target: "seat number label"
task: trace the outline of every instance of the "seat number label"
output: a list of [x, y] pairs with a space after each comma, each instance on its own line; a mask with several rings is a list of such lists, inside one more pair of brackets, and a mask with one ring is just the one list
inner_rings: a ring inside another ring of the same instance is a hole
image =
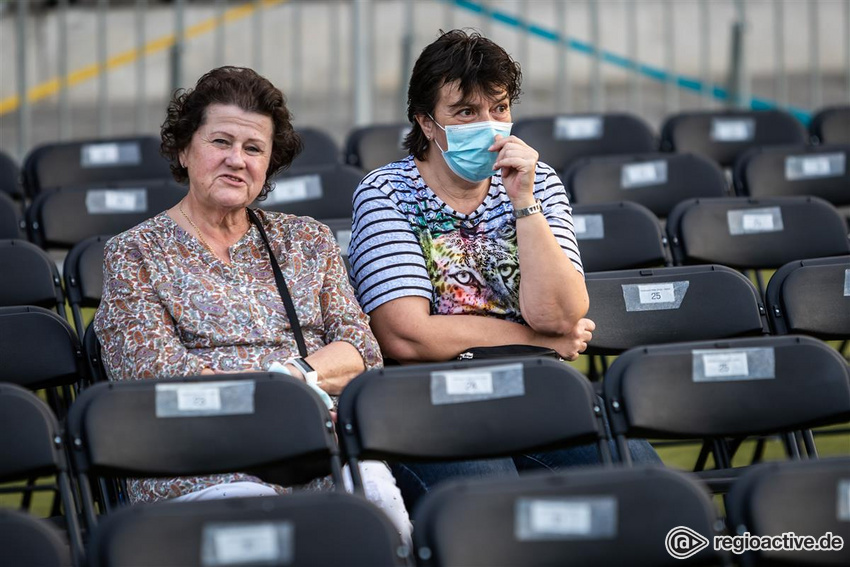
[[703, 359], [704, 372], [706, 377], [714, 378], [718, 378], [734, 376], [741, 376], [746, 377], [749, 373], [747, 360], [747, 356], [745, 352], [704, 354]]
[[674, 285], [671, 283], [663, 283], [661, 284], [643, 284], [638, 286], [640, 304], [671, 303], [675, 301]]
[[197, 411], [220, 411], [222, 406], [220, 392], [219, 388], [197, 387], [186, 385], [177, 390], [177, 409], [180, 411], [190, 412]]

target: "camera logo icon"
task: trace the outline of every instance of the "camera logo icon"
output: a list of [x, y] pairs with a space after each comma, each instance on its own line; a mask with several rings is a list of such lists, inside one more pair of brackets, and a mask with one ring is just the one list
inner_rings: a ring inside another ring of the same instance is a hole
[[665, 547], [667, 551], [673, 558], [683, 560], [691, 557], [708, 546], [710, 541], [707, 538], [687, 527], [683, 526], [677, 526], [669, 531], [665, 539]]

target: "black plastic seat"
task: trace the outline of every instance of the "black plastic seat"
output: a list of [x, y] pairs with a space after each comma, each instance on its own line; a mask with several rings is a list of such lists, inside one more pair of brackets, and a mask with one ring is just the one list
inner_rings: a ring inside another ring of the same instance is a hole
[[277, 497], [239, 498], [212, 501], [178, 502], [161, 505], [138, 505], [116, 511], [105, 518], [94, 532], [90, 549], [89, 566], [94, 567], [126, 567], [144, 565], [184, 567], [206, 567], [212, 565], [283, 565], [294, 567], [342, 565], [362, 567], [405, 567], [409, 550], [403, 547], [398, 535], [384, 513], [363, 498], [343, 493], [295, 493]]
[[0, 564], [12, 566], [67, 567], [71, 566], [72, 562], [68, 547], [63, 540], [63, 535], [50, 523], [23, 513], [4, 509], [0, 509]]
[[301, 138], [303, 149], [293, 161], [291, 166], [295, 168], [320, 166], [337, 164], [341, 163], [342, 154], [337, 144], [331, 136], [326, 132], [318, 128], [308, 127], [295, 129], [297, 133]]
[[659, 221], [651, 211], [639, 204], [630, 202], [588, 205], [574, 205], [572, 217], [584, 269], [586, 273], [603, 271], [650, 267], [669, 265], [670, 261], [665, 236]]
[[711, 161], [695, 154], [654, 153], [619, 156], [587, 158], [579, 159], [566, 173], [564, 181], [571, 201], [575, 204], [597, 204], [622, 201], [636, 202], [648, 208], [659, 218], [665, 218], [675, 205], [686, 199], [701, 197], [719, 197], [727, 195], [727, 182], [721, 169]]
[[662, 127], [661, 140], [661, 150], [680, 153], [689, 152], [699, 154], [714, 161], [723, 167], [731, 167], [739, 156], [752, 147], [775, 145], [804, 144], [807, 138], [803, 125], [789, 113], [778, 110], [745, 111], [741, 110], [687, 112], [668, 116]]
[[48, 143], [37, 147], [26, 156], [23, 166], [23, 185], [29, 197], [33, 199], [42, 192], [53, 189], [72, 187], [132, 187], [156, 181], [160, 182], [173, 180], [169, 164], [160, 154], [161, 138], [152, 136], [121, 137], [79, 141]]
[[[330, 416], [323, 402], [304, 382], [279, 374], [251, 373], [168, 379], [150, 379], [96, 384], [84, 390], [70, 409], [66, 429], [75, 449], [72, 455], [80, 486], [87, 527], [92, 530], [97, 522], [91, 488], [93, 479], [193, 476], [231, 472], [243, 472], [257, 475], [266, 482], [288, 486], [305, 483], [317, 477], [330, 474], [341, 491], [341, 462]], [[115, 506], [116, 502], [107, 502], [107, 510]]]
[[403, 147], [404, 140], [411, 128], [410, 123], [404, 123], [372, 125], [355, 128], [348, 133], [344, 146], [345, 162], [366, 172], [406, 157], [409, 153]]
[[[685, 565], [724, 565], [725, 555], [712, 549], [710, 544], [701, 549], [694, 546], [692, 559], [684, 561], [671, 555], [664, 547], [671, 531], [684, 526], [710, 543], [716, 534], [717, 512], [703, 487], [690, 474], [659, 468], [612, 469], [587, 468], [547, 475], [528, 475], [515, 479], [482, 479], [448, 482], [426, 495], [414, 515], [416, 553], [420, 567], [519, 565], [530, 567], [578, 565], [592, 567], [605, 567], [619, 565], [655, 567]], [[688, 550], [675, 548], [682, 556]]]
[[104, 248], [110, 236], [100, 235], [88, 238], [80, 242], [73, 247], [65, 258], [63, 266], [63, 278], [77, 333], [79, 337], [84, 337], [86, 324], [83, 319], [81, 308], [94, 308], [98, 306], [102, 297], [103, 287], [103, 268]]
[[0, 192], [0, 239], [16, 239], [25, 238], [21, 214], [21, 210], [18, 204], [13, 201], [8, 195]]
[[586, 352], [590, 354], [617, 354], [636, 346], [767, 334], [768, 324], [760, 295], [753, 284], [739, 272], [720, 265], [683, 266], [590, 273], [585, 277], [591, 306], [586, 316], [596, 322], [596, 329]]
[[634, 115], [622, 113], [607, 113], [603, 114], [574, 114], [525, 118], [517, 120], [511, 132], [540, 153], [540, 161], [552, 166], [560, 175], [578, 159], [593, 156], [646, 153], [657, 151], [658, 143], [656, 135], [646, 122]]
[[769, 281], [765, 296], [773, 332], [780, 335], [792, 333], [810, 335], [826, 340], [850, 340], [850, 255], [837, 257], [797, 260], [782, 266]]
[[754, 536], [774, 536], [791, 532], [798, 536], [814, 536], [816, 540], [828, 533], [843, 540], [843, 548], [817, 551], [799, 549], [795, 551], [750, 551], [740, 556], [741, 565], [748, 567], [758, 565], [780, 565], [812, 566], [845, 565], [850, 563], [850, 546], [846, 545], [850, 537], [850, 458], [843, 457], [812, 461], [767, 463], [754, 468], [737, 480], [727, 498], [727, 522], [732, 533], [741, 534], [748, 532]]
[[62, 318], [66, 318], [65, 305], [65, 296], [63, 292], [61, 278], [56, 265], [46, 253], [36, 246], [23, 240], [0, 240], [0, 306], [11, 306], [34, 305], [54, 310]]
[[850, 145], [802, 146], [756, 147], [738, 158], [733, 171], [735, 191], [738, 195], [759, 198], [778, 196], [813, 196], [821, 198], [837, 206], [850, 205]]
[[41, 193], [34, 200], [27, 213], [27, 221], [31, 240], [43, 248], [70, 249], [76, 244], [92, 236], [121, 233], [173, 206], [185, 196], [187, 189], [172, 182], [161, 184], [141, 185], [119, 188], [64, 188]]
[[809, 125], [809, 130], [813, 144], [850, 144], [850, 105], [838, 105], [829, 107], [823, 108], [816, 112], [812, 118]]

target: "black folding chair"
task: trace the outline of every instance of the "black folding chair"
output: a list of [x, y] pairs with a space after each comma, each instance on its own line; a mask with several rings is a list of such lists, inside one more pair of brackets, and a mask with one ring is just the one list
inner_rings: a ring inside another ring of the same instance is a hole
[[659, 218], [665, 218], [675, 205], [686, 199], [702, 197], [719, 197], [727, 195], [727, 183], [723, 172], [714, 162], [695, 154], [654, 153], [579, 159], [567, 172], [564, 180], [571, 202], [577, 204], [596, 204], [623, 201], [636, 202], [648, 208]]
[[341, 565], [365, 567], [402, 567], [408, 565], [409, 550], [402, 545], [398, 535], [384, 513], [362, 497], [341, 493], [295, 493], [287, 496], [232, 499], [132, 506], [108, 515], [97, 527], [91, 540], [89, 563], [91, 567], [169, 566], [180, 567], [205, 567], [213, 565], [283, 565], [297, 567]]
[[63, 278], [77, 333], [80, 338], [84, 337], [86, 325], [82, 313], [81, 308], [93, 308], [98, 306], [102, 297], [103, 285], [103, 267], [104, 247], [110, 236], [100, 235], [87, 238], [74, 246], [65, 258], [63, 266]]
[[809, 125], [809, 131], [812, 144], [850, 144], [850, 105], [838, 105], [836, 106], [822, 108], [813, 115]]
[[[616, 359], [606, 374], [603, 386], [612, 432], [621, 448], [630, 437], [661, 439], [700, 439], [712, 443], [716, 469], [705, 473], [706, 480], [718, 491], [726, 489], [741, 469], [732, 469], [731, 455], [744, 437], [778, 434], [783, 436], [789, 458], [799, 460], [802, 456], [817, 457], [810, 431], [797, 438], [795, 432], [817, 426], [840, 423], [850, 419], [850, 372], [846, 363], [835, 350], [817, 339], [801, 336], [744, 338], [639, 347], [628, 351]], [[730, 437], [736, 439], [730, 447], [724, 441]], [[695, 468], [702, 469], [704, 454]], [[626, 464], [630, 461], [629, 453], [624, 453]]]
[[731, 167], [739, 156], [752, 147], [774, 145], [805, 144], [807, 136], [802, 124], [789, 113], [779, 110], [746, 111], [742, 110], [685, 112], [667, 117], [662, 127], [661, 140], [661, 150], [681, 153], [690, 152], [702, 155], [724, 167]]
[[766, 334], [768, 327], [765, 312], [759, 295], [752, 283], [737, 271], [722, 266], [709, 265], [705, 266], [671, 267], [591, 273], [587, 275], [586, 282], [591, 302], [587, 317], [595, 321], [597, 326], [587, 350], [589, 354], [618, 354], [635, 346]]
[[350, 223], [352, 213], [352, 201], [353, 195], [363, 176], [362, 171], [349, 165], [338, 164], [310, 167], [301, 167], [288, 170], [282, 175], [274, 179], [274, 189], [264, 201], [256, 201], [255, 205], [265, 210], [280, 211], [299, 216], [308, 216], [318, 219], [348, 218]]
[[21, 218], [20, 207], [6, 194], [0, 193], [0, 238], [5, 239], [16, 239], [25, 238]]
[[[36, 491], [55, 491], [62, 506], [61, 511], [74, 565], [82, 565], [82, 542], [61, 429], [54, 414], [46, 404], [34, 394], [16, 385], [0, 382], [0, 456], [0, 483], [27, 480], [50, 475], [55, 475], [55, 485], [37, 484], [0, 488], [0, 493], [24, 492], [22, 508], [26, 509], [29, 505], [32, 493]], [[67, 550], [46, 527], [25, 525], [23, 521], [6, 515], [0, 515], [0, 559], [16, 552], [16, 545], [20, 553], [33, 553], [33, 565], [49, 565], [57, 555], [61, 558], [67, 555]], [[37, 538], [41, 549], [25, 551], [27, 544]], [[28, 563], [14, 561], [3, 561], [4, 565], [24, 565]], [[53, 508], [56, 514], [60, 513], [58, 504]], [[68, 564], [64, 560], [59, 564]]]
[[801, 259], [850, 254], [850, 242], [847, 235], [847, 226], [837, 210], [827, 202], [816, 197], [778, 197], [759, 199], [733, 197], [727, 198], [690, 200], [679, 204], [668, 217], [667, 230], [676, 264], [718, 263], [740, 270], [754, 270], [762, 294], [765, 288], [759, 270], [775, 269], [790, 261]]
[[782, 335], [791, 333], [810, 335], [826, 340], [850, 340], [850, 255], [836, 257], [798, 260], [782, 266], [769, 281], [766, 293], [766, 300], [773, 332]]
[[367, 172], [387, 164], [407, 157], [408, 153], [403, 147], [404, 140], [411, 128], [410, 123], [399, 123], [363, 126], [350, 131], [344, 144], [345, 163]]
[[[780, 551], [776, 550], [749, 551], [740, 556], [740, 563], [745, 567], [757, 565], [781, 565], [810, 566], [847, 565], [850, 561], [850, 546], [846, 545], [850, 537], [850, 458], [845, 457], [813, 461], [768, 463], [753, 468], [734, 483], [727, 499], [727, 520], [731, 532], [740, 535], [749, 532], [753, 537], [780, 536], [792, 532], [796, 537], [811, 536], [821, 544], [827, 543], [833, 549], [817, 551], [801, 549]], [[835, 549], [836, 537], [843, 539], [843, 549]]]
[[738, 195], [759, 198], [782, 196], [808, 195], [822, 198], [837, 206], [850, 205], [850, 145], [829, 145], [812, 147], [800, 145], [757, 148], [751, 149], [738, 159], [733, 170], [735, 191]]
[[341, 443], [349, 463], [355, 487], [362, 492], [363, 484], [357, 463], [364, 459], [399, 461], [429, 461], [462, 460], [508, 456], [527, 451], [544, 451], [584, 443], [597, 442], [602, 462], [609, 463], [612, 458], [604, 436], [601, 412], [591, 385], [580, 373], [560, 362], [539, 358], [508, 358], [495, 361], [489, 360], [392, 367], [369, 370], [350, 382], [340, 397], [338, 418], [342, 431]]
[[154, 181], [168, 181], [173, 180], [169, 164], [160, 154], [161, 138], [152, 136], [109, 138], [93, 140], [49, 143], [36, 147], [26, 156], [23, 166], [23, 185], [29, 197], [33, 199], [42, 192], [53, 189], [72, 187], [103, 187], [136, 186]]
[[49, 522], [31, 516], [27, 514], [4, 509], [0, 509], [0, 564], [11, 566], [70, 567], [72, 563], [71, 556], [63, 535]]
[[31, 240], [43, 248], [69, 249], [86, 238], [99, 235], [119, 234], [173, 206], [185, 196], [186, 188], [172, 183], [137, 185], [131, 187], [107, 188], [101, 186], [92, 188], [74, 187], [53, 190], [41, 193], [36, 197], [27, 212], [27, 222]]
[[46, 388], [49, 402], [61, 420], [74, 396], [73, 392], [88, 382], [87, 367], [79, 340], [69, 323], [54, 312], [35, 306], [0, 307], [0, 358], [3, 362], [0, 366], [0, 381], [14, 383], [31, 390]]
[[337, 164], [341, 163], [342, 154], [337, 144], [330, 134], [318, 128], [308, 127], [295, 129], [297, 133], [301, 138], [303, 148], [293, 161], [292, 167], [296, 168], [321, 166]]
[[[304, 483], [317, 477], [331, 474], [338, 488], [342, 490], [340, 457], [329, 412], [317, 395], [304, 382], [278, 374], [252, 373], [170, 379], [99, 383], [85, 390], [72, 407], [68, 417], [67, 431], [73, 448], [72, 459], [78, 474], [87, 528], [93, 529], [97, 522], [93, 505], [91, 485], [93, 478], [107, 479], [190, 476], [232, 472], [253, 473], [267, 482], [288, 486]], [[108, 513], [118, 504], [107, 499], [104, 508]]]
[[540, 160], [562, 173], [577, 160], [584, 157], [620, 154], [648, 153], [657, 151], [658, 142], [655, 134], [646, 122], [634, 115], [622, 113], [607, 113], [603, 114], [574, 114], [517, 119], [511, 132], [540, 153]]
[[56, 264], [43, 250], [25, 240], [0, 240], [0, 306], [12, 306], [33, 305], [51, 309], [64, 319], [66, 315], [65, 308], [65, 296], [63, 292], [61, 279]]
[[24, 193], [21, 184], [20, 173], [20, 169], [16, 161], [11, 156], [0, 150], [0, 194], [4, 194], [19, 203], [24, 201]]
[[572, 219], [585, 273], [593, 272], [669, 265], [670, 261], [667, 245], [667, 241], [658, 219], [650, 210], [639, 204], [630, 202], [621, 202], [590, 205], [573, 205]]
[[[703, 486], [687, 474], [658, 467], [639, 469], [586, 469], [548, 475], [529, 475], [516, 479], [456, 481], [440, 486], [424, 497], [414, 516], [416, 553], [420, 567], [519, 565], [529, 566], [579, 565], [591, 567], [620, 565], [656, 567], [682, 565], [724, 565], [726, 557], [711, 547], [718, 515]], [[687, 547], [673, 541], [676, 535], [690, 535]], [[678, 557], [665, 549], [666, 540]], [[696, 537], [705, 539], [709, 545], [702, 545]], [[679, 559], [689, 553], [693, 556], [689, 559]]]

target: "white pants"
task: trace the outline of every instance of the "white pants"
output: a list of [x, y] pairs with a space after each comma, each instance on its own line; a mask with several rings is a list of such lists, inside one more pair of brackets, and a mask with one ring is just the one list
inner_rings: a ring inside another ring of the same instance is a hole
[[[400, 492], [390, 470], [385, 463], [378, 461], [361, 461], [359, 465], [363, 481], [366, 498], [378, 507], [388, 516], [406, 545], [411, 546], [412, 526]], [[239, 497], [273, 496], [278, 494], [273, 488], [259, 483], [242, 481], [211, 486], [204, 489], [174, 498], [172, 501], [187, 501], [212, 500]], [[344, 487], [349, 493], [353, 493], [353, 484], [348, 464], [343, 467]]]

